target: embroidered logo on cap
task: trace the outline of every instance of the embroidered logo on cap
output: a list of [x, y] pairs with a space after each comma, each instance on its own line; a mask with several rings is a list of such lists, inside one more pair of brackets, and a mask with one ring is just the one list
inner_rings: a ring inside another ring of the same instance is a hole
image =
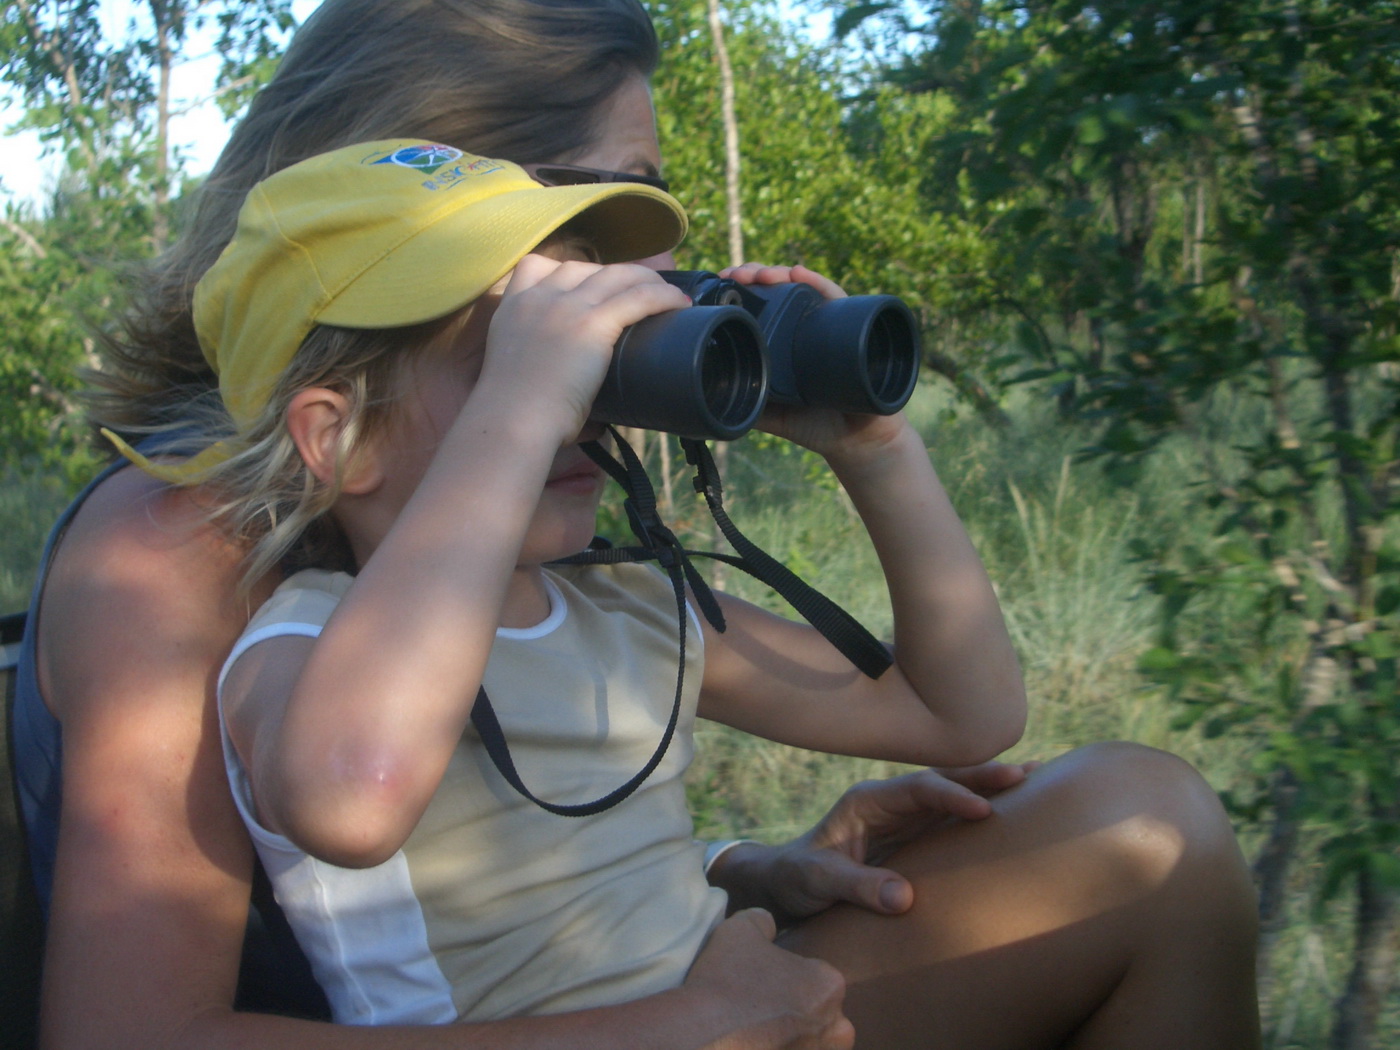
[[389, 164], [407, 168], [415, 172], [434, 176], [420, 184], [425, 189], [432, 191], [452, 186], [472, 175], [484, 175], [503, 170], [503, 166], [500, 162], [480, 157], [466, 164], [448, 165], [465, 155], [462, 151], [451, 146], [430, 143], [401, 147], [386, 155], [361, 162], [366, 164], [379, 165]]
[[429, 143], [415, 146], [403, 147], [370, 163], [377, 164], [392, 164], [413, 169], [425, 173], [431, 173], [446, 164], [457, 159], [463, 155], [463, 151], [450, 146]]

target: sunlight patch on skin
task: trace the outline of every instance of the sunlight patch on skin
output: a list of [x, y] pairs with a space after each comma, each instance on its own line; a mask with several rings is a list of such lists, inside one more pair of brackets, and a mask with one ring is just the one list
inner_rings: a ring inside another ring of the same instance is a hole
[[[1032, 941], [1139, 906], [1166, 887], [1183, 860], [1188, 842], [1177, 824], [1140, 812], [1072, 838], [1045, 836], [1039, 843], [1021, 844], [989, 858], [980, 848], [966, 855], [955, 829], [951, 836], [933, 835], [890, 865], [910, 877], [915, 887], [915, 906], [902, 916], [884, 917], [855, 908], [837, 909], [779, 938], [785, 946], [798, 950], [877, 943], [879, 951], [818, 950], [814, 953], [836, 963], [854, 983], [906, 974], [913, 968], [944, 964]], [[995, 834], [995, 815], [969, 829], [978, 835]], [[876, 937], [861, 929], [869, 921], [882, 924]]]
[[[1006, 903], [999, 907], [961, 909], [942, 905], [935, 907], [943, 950], [925, 960], [932, 963], [998, 948], [1037, 937], [1137, 904], [1163, 888], [1180, 862], [1187, 843], [1179, 827], [1146, 814], [1136, 814], [1080, 837], [1052, 842], [1042, 847], [998, 860], [993, 866], [978, 864], [946, 873], [952, 886], [939, 877], [938, 894], [951, 901], [965, 900], [967, 892]], [[927, 899], [930, 892], [927, 883], [915, 899]], [[976, 882], [976, 887], [957, 885], [965, 880]]]

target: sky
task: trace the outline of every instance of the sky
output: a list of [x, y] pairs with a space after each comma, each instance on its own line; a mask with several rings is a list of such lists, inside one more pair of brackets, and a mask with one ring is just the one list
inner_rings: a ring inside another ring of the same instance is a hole
[[[213, 46], [213, 33], [207, 33], [204, 40], [196, 40], [188, 50], [191, 59], [172, 69], [172, 105], [179, 114], [171, 120], [171, 140], [189, 156], [188, 171], [195, 174], [209, 170], [230, 131], [210, 97], [219, 62]], [[33, 201], [44, 196], [59, 162], [54, 158], [43, 158], [36, 132], [11, 134], [8, 129], [22, 115], [12, 101], [0, 94], [0, 193], [0, 197]], [[133, 14], [133, 0], [104, 0], [99, 6], [108, 37], [122, 36]], [[321, 0], [293, 0], [293, 14], [301, 22]]]
[[[195, 175], [208, 170], [225, 142], [229, 129], [210, 97], [219, 62], [210, 37], [202, 46], [197, 43], [188, 50], [193, 57], [172, 71], [174, 105], [179, 114], [171, 122], [172, 141], [189, 157], [186, 170]], [[42, 158], [36, 133], [5, 134], [21, 113], [0, 94], [0, 199], [36, 201], [42, 199], [51, 185], [58, 162], [53, 158]], [[108, 33], [113, 37], [124, 31], [133, 10], [132, 0], [104, 0], [101, 6]], [[808, 16], [795, 13], [792, 0], [785, 0], [779, 5], [788, 21], [806, 23], [805, 31], [824, 36], [825, 18], [822, 29], [808, 22]], [[302, 22], [321, 0], [294, 0], [293, 13]]]

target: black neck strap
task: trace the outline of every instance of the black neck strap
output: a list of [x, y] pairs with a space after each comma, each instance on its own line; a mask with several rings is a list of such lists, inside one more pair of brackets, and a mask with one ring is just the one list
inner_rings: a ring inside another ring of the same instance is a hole
[[704, 498], [714, 519], [726, 539], [739, 555], [735, 564], [776, 591], [805, 619], [824, 636], [864, 674], [873, 679], [880, 677], [893, 663], [889, 650], [845, 610], [801, 579], [743, 535], [728, 516], [723, 506], [721, 479], [709, 449], [703, 441], [682, 438], [681, 443], [689, 463], [696, 467], [695, 488]]
[[702, 494], [722, 532], [738, 555], [688, 551], [658, 516], [655, 492], [638, 456], [615, 429], [610, 428], [621, 462], [595, 441], [583, 444], [581, 448], [619, 483], [626, 493], [624, 504], [630, 526], [641, 546], [620, 548], [596, 547], [552, 564], [612, 564], [655, 560], [667, 572], [676, 599], [679, 646], [676, 688], [669, 720], [655, 753], [633, 777], [604, 796], [587, 803], [557, 804], [540, 799], [529, 790], [516, 769], [501, 727], [484, 687], [479, 690], [470, 718], [488, 754], [503, 777], [518, 793], [552, 814], [577, 817], [592, 815], [613, 807], [633, 793], [660, 764], [673, 738], [683, 695], [687, 634], [686, 583], [703, 615], [718, 633], [725, 630], [724, 616], [713, 593], [690, 561], [693, 556], [709, 557], [739, 568], [772, 587], [866, 675], [876, 679], [893, 663], [887, 649], [846, 612], [755, 545], [737, 529], [724, 510], [719, 473], [704, 442], [682, 439], [687, 461], [696, 467], [695, 489]]

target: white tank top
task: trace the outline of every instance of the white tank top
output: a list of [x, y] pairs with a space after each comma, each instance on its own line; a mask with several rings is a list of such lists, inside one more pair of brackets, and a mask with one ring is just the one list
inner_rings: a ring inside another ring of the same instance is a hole
[[[725, 895], [706, 884], [680, 778], [691, 760], [695, 707], [702, 670], [702, 639], [694, 614], [687, 610], [685, 689], [678, 726], [667, 756], [643, 785], [620, 805], [589, 818], [550, 815], [519, 795], [498, 773], [469, 725], [419, 825], [396, 856], [373, 868], [352, 871], [319, 861], [258, 824], [246, 774], [224, 731], [225, 760], [237, 803], [284, 910], [340, 1023], [371, 1024], [441, 1023], [560, 1012], [628, 1001], [677, 986], [726, 906]], [[646, 763], [663, 734], [674, 698], [678, 635], [674, 595], [664, 575], [646, 565], [568, 567], [547, 572], [551, 614], [534, 628], [498, 630], [484, 681], [522, 779], [536, 795], [553, 803], [588, 802], [619, 786]], [[287, 634], [315, 637], [352, 581], [349, 576], [312, 570], [289, 578], [255, 616], [224, 669], [258, 641]]]

